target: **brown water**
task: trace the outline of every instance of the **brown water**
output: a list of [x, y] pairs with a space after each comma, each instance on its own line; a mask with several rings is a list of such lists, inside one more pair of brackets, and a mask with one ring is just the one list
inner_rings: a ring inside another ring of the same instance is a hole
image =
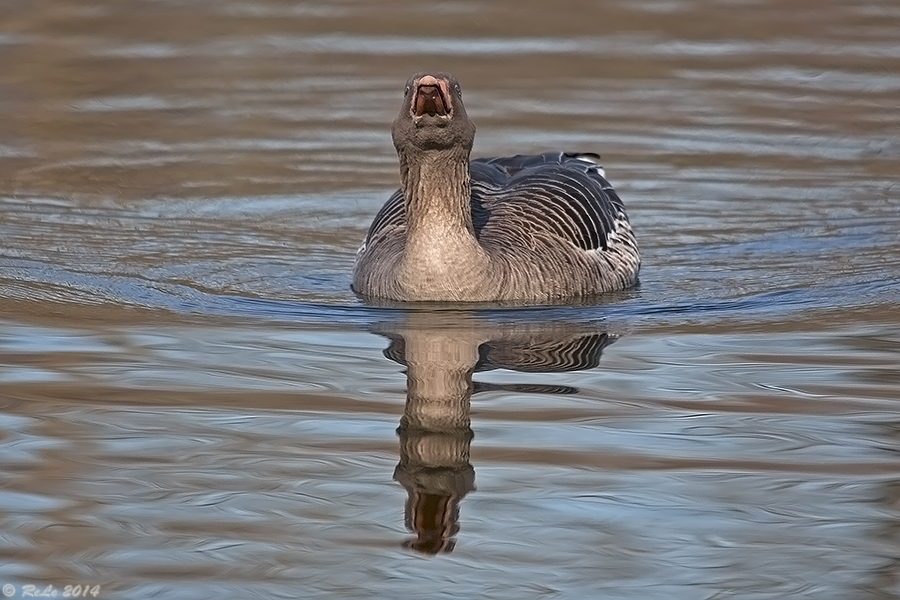
[[[0, 5], [0, 579], [8, 596], [89, 583], [101, 598], [753, 598], [900, 598], [900, 10], [894, 0], [852, 3], [833, 0], [577, 2], [366, 2], [15, 0]], [[594, 306], [410, 310], [364, 306], [348, 291], [353, 255], [374, 213], [398, 181], [388, 129], [408, 75], [422, 68], [448, 69], [460, 78], [470, 114], [478, 125], [477, 156], [563, 149], [599, 152], [632, 217], [645, 256], [641, 287]]]

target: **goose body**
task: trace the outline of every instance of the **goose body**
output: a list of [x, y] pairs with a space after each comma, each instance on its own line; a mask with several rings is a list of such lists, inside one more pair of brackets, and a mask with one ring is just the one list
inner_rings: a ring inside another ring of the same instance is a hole
[[526, 156], [468, 159], [475, 131], [464, 110], [457, 81], [449, 73], [415, 74], [408, 82], [403, 107], [391, 130], [400, 160], [401, 185], [377, 214], [357, 255], [352, 288], [363, 297], [407, 301], [512, 301], [545, 302], [595, 295], [636, 285], [640, 262], [639, 250], [622, 202], [604, 176], [596, 155], [555, 152]]

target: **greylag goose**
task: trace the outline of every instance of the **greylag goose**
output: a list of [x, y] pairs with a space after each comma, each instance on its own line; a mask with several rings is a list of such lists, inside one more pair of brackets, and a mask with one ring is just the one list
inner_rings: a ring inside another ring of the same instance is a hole
[[594, 154], [551, 153], [469, 160], [476, 130], [463, 105], [459, 83], [448, 72], [414, 74], [407, 82], [401, 112], [392, 124], [392, 138], [399, 157], [401, 186], [378, 212], [356, 257], [352, 289], [365, 298], [404, 301], [501, 301], [550, 302], [624, 289], [636, 284], [640, 263], [639, 250], [621, 200], [605, 178]]

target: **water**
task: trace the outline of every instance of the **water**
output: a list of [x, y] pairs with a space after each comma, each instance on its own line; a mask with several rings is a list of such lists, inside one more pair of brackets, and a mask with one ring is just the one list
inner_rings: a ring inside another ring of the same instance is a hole
[[[578, 3], [394, 2], [283, 3], [272, 0], [217, 2], [49, 2], [0, 7], [0, 502], [0, 581], [7, 596], [88, 584], [103, 598], [755, 598], [876, 599], [900, 597], [900, 411], [900, 198], [896, 181], [900, 158], [900, 10], [887, 0], [856, 4], [834, 1]], [[457, 74], [477, 129], [476, 156], [562, 149], [599, 152], [629, 211], [645, 256], [641, 287], [592, 305], [543, 307], [365, 306], [349, 291], [353, 255], [375, 211], [398, 183], [388, 130], [409, 73], [437, 67]]]

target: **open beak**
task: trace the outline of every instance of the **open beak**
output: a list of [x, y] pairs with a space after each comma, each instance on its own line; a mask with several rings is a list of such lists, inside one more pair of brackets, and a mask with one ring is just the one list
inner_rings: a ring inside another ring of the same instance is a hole
[[429, 75], [425, 75], [415, 83], [415, 93], [411, 107], [412, 116], [418, 119], [426, 115], [442, 117], [450, 117], [452, 110], [452, 106], [447, 82]]

